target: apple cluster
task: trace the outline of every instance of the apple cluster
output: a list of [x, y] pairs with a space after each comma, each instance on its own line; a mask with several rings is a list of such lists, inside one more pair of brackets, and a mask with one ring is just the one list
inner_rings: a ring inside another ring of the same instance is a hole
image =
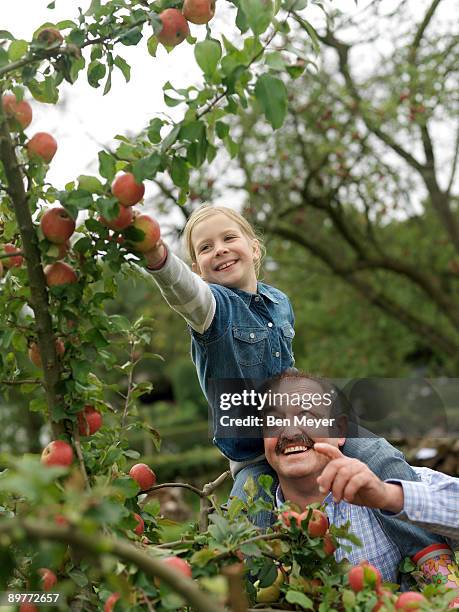
[[350, 568], [347, 575], [348, 583], [351, 590], [355, 593], [359, 593], [367, 589], [375, 592], [378, 598], [377, 602], [372, 609], [372, 612], [377, 612], [386, 608], [388, 604], [396, 610], [404, 611], [421, 609], [423, 605], [427, 603], [427, 599], [419, 592], [409, 591], [402, 593], [397, 597], [393, 594], [391, 590], [382, 586], [382, 577], [380, 571], [374, 566], [367, 561], [362, 561], [361, 563]]
[[322, 538], [322, 548], [326, 555], [330, 555], [334, 553], [336, 549], [336, 545], [334, 540], [328, 529], [329, 523], [327, 515], [319, 509], [315, 508], [311, 509], [307, 508], [304, 512], [300, 513], [290, 510], [282, 512], [278, 517], [282, 527], [289, 529], [294, 525], [300, 529], [306, 527], [307, 534], [312, 538]]
[[182, 11], [175, 8], [167, 8], [158, 15], [162, 23], [162, 28], [157, 37], [158, 41], [167, 47], [175, 47], [186, 39], [190, 32], [188, 22], [199, 25], [207, 24], [213, 17], [215, 13], [215, 0], [184, 0]]

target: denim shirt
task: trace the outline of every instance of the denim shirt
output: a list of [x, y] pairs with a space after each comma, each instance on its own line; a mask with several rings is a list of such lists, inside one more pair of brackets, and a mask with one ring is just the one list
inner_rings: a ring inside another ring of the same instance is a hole
[[[294, 317], [292, 307], [288, 298], [283, 292], [259, 281], [255, 294], [238, 289], [230, 288], [216, 284], [208, 284], [216, 300], [216, 313], [210, 326], [202, 335], [189, 327], [191, 335], [191, 356], [196, 367], [200, 384], [207, 399], [209, 400], [209, 381], [224, 379], [266, 379], [279, 374], [294, 365], [292, 342], [294, 335]], [[263, 440], [250, 438], [214, 438], [214, 442], [224, 455], [235, 461], [246, 461], [263, 454]]]

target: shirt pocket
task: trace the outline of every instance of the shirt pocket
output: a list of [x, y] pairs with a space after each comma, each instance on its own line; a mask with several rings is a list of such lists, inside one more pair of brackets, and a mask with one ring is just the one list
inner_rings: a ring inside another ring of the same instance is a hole
[[266, 329], [258, 327], [243, 328], [237, 327], [233, 327], [233, 335], [235, 356], [239, 365], [244, 366], [252, 366], [259, 365], [263, 360], [268, 332]]

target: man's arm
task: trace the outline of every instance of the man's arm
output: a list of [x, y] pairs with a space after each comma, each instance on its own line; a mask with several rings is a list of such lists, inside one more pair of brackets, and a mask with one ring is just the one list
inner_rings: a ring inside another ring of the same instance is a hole
[[459, 540], [459, 479], [433, 470], [419, 470], [422, 479], [426, 473], [428, 477], [425, 482], [389, 481], [403, 491], [403, 503], [400, 509], [393, 510], [395, 518], [411, 522], [421, 527], [449, 538]]
[[411, 522], [428, 530], [453, 539], [459, 539], [459, 479], [431, 470], [416, 469], [425, 482], [398, 481], [394, 480], [383, 482], [364, 464], [357, 460], [345, 457], [337, 447], [323, 443], [316, 443], [313, 449], [331, 459], [317, 479], [321, 491], [331, 491], [336, 502], [344, 499], [350, 503], [379, 509], [399, 519]]
[[216, 311], [216, 300], [209, 287], [197, 274], [193, 273], [185, 263], [169, 251], [162, 241], [153, 252], [146, 253], [147, 267], [167, 303], [186, 320], [189, 325], [198, 333], [203, 333], [210, 327]]

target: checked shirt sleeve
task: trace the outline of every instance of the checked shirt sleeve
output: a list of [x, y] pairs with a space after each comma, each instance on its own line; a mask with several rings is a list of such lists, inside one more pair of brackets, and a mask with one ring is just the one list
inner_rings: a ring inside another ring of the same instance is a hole
[[402, 520], [409, 521], [421, 527], [444, 536], [449, 539], [454, 549], [459, 549], [459, 478], [455, 478], [428, 468], [413, 468], [421, 478], [421, 482], [401, 481], [393, 479], [386, 481], [399, 484], [403, 487], [404, 497], [404, 507], [402, 513], [391, 515]]
[[208, 285], [181, 260], [167, 249], [167, 258], [163, 266], [158, 270], [148, 270], [156, 283], [169, 306], [181, 315], [194, 331], [202, 334], [209, 328], [215, 315], [216, 301]]

